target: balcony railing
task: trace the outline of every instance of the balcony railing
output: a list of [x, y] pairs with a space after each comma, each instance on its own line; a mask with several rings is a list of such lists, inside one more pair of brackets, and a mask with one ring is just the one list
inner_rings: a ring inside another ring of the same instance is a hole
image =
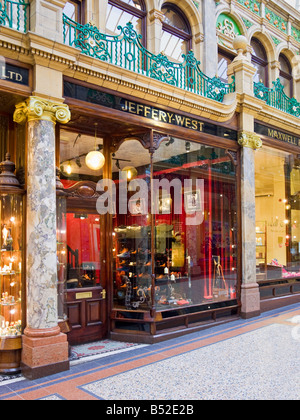
[[225, 83], [216, 77], [212, 78], [205, 75], [200, 69], [200, 63], [195, 57], [192, 51], [183, 56], [184, 61], [180, 63], [170, 61], [167, 56], [163, 53], [155, 55], [148, 51], [141, 43], [141, 36], [134, 29], [132, 23], [128, 23], [125, 27], [118, 27], [120, 34], [115, 36], [104, 34], [99, 31], [96, 27], [90, 24], [82, 25], [75, 22], [64, 15], [63, 22], [64, 43], [80, 50], [80, 52], [86, 55], [143, 75], [168, 84], [217, 101], [222, 102], [226, 94], [231, 93], [235, 91], [235, 85], [234, 81], [230, 84]]
[[29, 28], [29, 0], [17, 0], [13, 1], [9, 0], [0, 0], [0, 26], [6, 26], [13, 29], [26, 33]]
[[277, 109], [285, 112], [293, 116], [300, 117], [300, 103], [294, 98], [289, 98], [284, 91], [284, 87], [281, 83], [279, 77], [273, 84], [273, 88], [268, 88], [262, 83], [254, 83], [254, 93], [255, 97], [263, 100], [269, 105]]

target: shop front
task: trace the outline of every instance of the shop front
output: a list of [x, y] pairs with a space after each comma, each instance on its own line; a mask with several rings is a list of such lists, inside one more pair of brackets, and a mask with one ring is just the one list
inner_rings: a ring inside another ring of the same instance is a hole
[[[238, 145], [235, 119], [227, 127], [161, 106], [154, 106], [130, 97], [122, 97], [94, 86], [65, 79], [64, 86], [65, 103], [71, 108], [72, 120], [60, 129], [57, 162], [60, 172], [58, 200], [62, 203], [58, 208], [58, 243], [59, 279], [65, 290], [64, 318], [68, 320], [69, 329], [68, 338], [71, 344], [93, 341], [108, 336], [116, 339], [150, 343], [228, 320], [239, 313], [240, 281], [240, 265], [238, 224], [240, 216], [239, 203]], [[95, 169], [86, 160], [92, 150], [103, 156], [103, 164]]]
[[300, 208], [299, 204], [300, 178], [299, 154], [300, 138], [296, 135], [274, 126], [268, 126], [257, 121], [255, 125], [255, 130], [262, 138], [264, 146], [255, 156], [255, 192], [256, 214], [256, 263], [257, 281], [260, 287], [261, 305], [262, 310], [270, 309], [280, 304], [285, 305], [299, 301], [300, 283], [300, 253], [299, 249], [300, 239]]

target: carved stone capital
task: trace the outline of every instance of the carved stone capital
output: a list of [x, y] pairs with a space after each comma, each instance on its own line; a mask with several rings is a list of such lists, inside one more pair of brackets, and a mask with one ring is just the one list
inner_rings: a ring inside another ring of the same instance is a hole
[[16, 109], [14, 113], [14, 122], [21, 124], [25, 123], [26, 121], [39, 120], [43, 120], [50, 121], [55, 123], [56, 121], [64, 124], [69, 122], [71, 118], [71, 114], [68, 105], [61, 103], [57, 103], [33, 96], [20, 103], [16, 105]]
[[150, 22], [152, 22], [156, 20], [159, 20], [162, 24], [165, 21], [165, 17], [163, 13], [160, 10], [154, 9], [149, 12]]
[[242, 131], [239, 135], [238, 144], [243, 147], [246, 147], [251, 148], [254, 150], [256, 150], [262, 148], [262, 141], [260, 137], [256, 134], [251, 132]]

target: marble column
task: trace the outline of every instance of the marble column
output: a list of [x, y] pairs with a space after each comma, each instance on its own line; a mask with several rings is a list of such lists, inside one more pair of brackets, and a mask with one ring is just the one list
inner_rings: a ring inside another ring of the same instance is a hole
[[68, 357], [68, 345], [66, 336], [62, 334], [58, 325], [57, 300], [57, 270], [56, 225], [56, 176], [55, 153], [55, 122], [66, 123], [70, 120], [69, 107], [61, 103], [56, 103], [35, 97], [31, 97], [16, 106], [14, 121], [18, 123], [27, 123], [27, 191], [26, 254], [27, 324], [23, 336], [22, 366], [24, 375], [31, 379], [37, 378], [50, 373], [55, 373], [69, 368]]
[[256, 281], [256, 235], [255, 192], [255, 152], [262, 147], [262, 140], [255, 134], [250, 132], [242, 131], [239, 137], [239, 143], [242, 147], [241, 154], [241, 211], [242, 233], [242, 273], [241, 296], [241, 314], [243, 318], [248, 318], [260, 315], [260, 298], [259, 287]]

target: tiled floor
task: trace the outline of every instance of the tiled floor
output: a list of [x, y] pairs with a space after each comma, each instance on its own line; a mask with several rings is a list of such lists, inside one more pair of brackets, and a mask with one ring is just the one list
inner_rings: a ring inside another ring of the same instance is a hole
[[5, 400], [110, 400], [168, 400], [227, 400], [234, 399], [249, 400], [260, 399], [283, 400], [300, 400], [300, 305], [293, 305], [282, 309], [270, 312], [249, 320], [240, 320], [158, 344], [133, 348], [125, 352], [109, 354], [104, 357], [72, 366], [70, 371], [35, 381], [22, 380], [7, 382], [0, 386], [0, 399]]

